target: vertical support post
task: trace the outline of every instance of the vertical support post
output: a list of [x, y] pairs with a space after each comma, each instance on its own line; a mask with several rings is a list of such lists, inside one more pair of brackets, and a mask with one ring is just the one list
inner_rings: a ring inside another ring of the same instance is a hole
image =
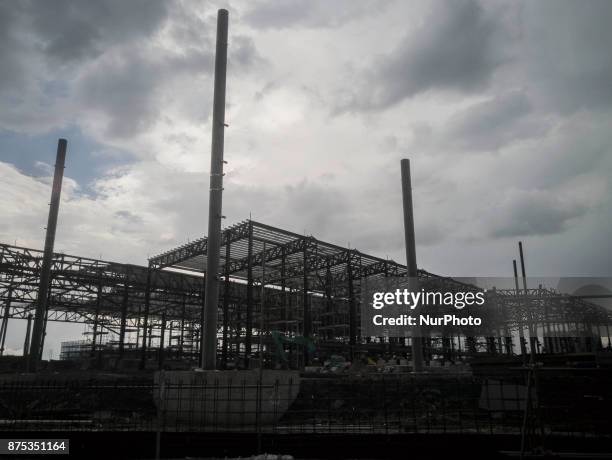
[[[282, 328], [283, 332], [287, 332], [287, 313], [286, 270], [286, 250], [284, 246], [281, 250], [281, 262], [280, 266], [281, 288], [281, 295], [280, 318], [282, 322]], [[282, 343], [277, 345], [279, 348], [279, 352], [274, 360], [274, 365], [279, 363], [284, 366], [287, 363], [280, 359], [284, 345], [283, 347]]]
[[261, 289], [260, 298], [259, 339], [258, 353], [259, 357], [259, 368], [257, 390], [256, 426], [257, 436], [257, 453], [261, 452], [261, 423], [262, 401], [262, 392], [264, 361], [263, 336], [265, 328], [265, 320], [264, 316], [265, 308], [265, 292], [266, 250], [266, 241], [263, 242], [262, 257], [262, 271], [260, 285]]
[[184, 335], [185, 327], [186, 305], [186, 294], [183, 294], [182, 303], [182, 309], [180, 327], [180, 332], [178, 352], [179, 358], [182, 358], [184, 349]]
[[200, 317], [199, 325], [200, 326], [197, 332], [196, 349], [196, 356], [199, 367], [203, 367], [203, 352], [201, 352], [201, 345], [203, 345], [203, 336], [202, 338], [203, 330], [203, 325], [205, 314], [204, 308], [205, 306], [205, 294], [206, 280], [208, 275], [205, 271], [204, 276], [202, 281], [201, 294]]
[[37, 302], [29, 356], [27, 364], [27, 370], [31, 372], [35, 372], [39, 360], [42, 358], [42, 345], [47, 307], [47, 299], [50, 281], [54, 245], [64, 169], [67, 143], [66, 139], [59, 139], [58, 143], [50, 206], [46, 234], [44, 252], [41, 268]]
[[260, 302], [259, 341], [259, 353], [260, 375], [260, 385], [261, 383], [261, 378], [264, 365], [264, 341], [263, 337], [266, 325], [265, 316], [265, 291], [266, 259], [266, 243], [265, 240], [263, 244], [262, 259], [262, 266]]
[[283, 322], [283, 331], [286, 332], [287, 330], [287, 322], [286, 324], [287, 316], [287, 305], [286, 282], [286, 250], [284, 246], [281, 250], [281, 300], [282, 304], [280, 313], [280, 317]]
[[251, 351], [252, 331], [253, 323], [252, 325], [253, 305], [253, 282], [254, 284], [253, 275], [253, 230], [252, 221], [249, 222], [247, 265], [247, 301], [245, 343], [245, 349], [244, 360], [245, 366], [248, 370]]
[[228, 345], [229, 313], [230, 280], [229, 264], [231, 255], [231, 232], [227, 229], [226, 242], [225, 265], [224, 295], [223, 298], [223, 319], [222, 342], [222, 367], [224, 370], [227, 366]]
[[484, 339], [486, 339], [486, 347], [487, 353], [491, 354], [495, 354], [497, 353], [495, 337], [491, 336], [488, 336]]
[[333, 314], [332, 283], [333, 279], [331, 271], [331, 264], [328, 259], [327, 265], [325, 281], [326, 312], [326, 317], [325, 326], [329, 327], [326, 331], [325, 335], [327, 339], [331, 339], [333, 336], [333, 330], [330, 326], [333, 326], [334, 319]]
[[119, 360], [123, 357], [125, 346], [125, 338], [127, 318], [127, 312], [129, 296], [129, 269], [128, 269], [125, 276], [123, 296], [122, 301], [121, 320], [120, 324], [119, 345]]
[[517, 260], [513, 259], [513, 268], [514, 274], [515, 288], [517, 303], [518, 312], [517, 316], [517, 320], [519, 336], [521, 354], [523, 357], [523, 361], [525, 361], [526, 353], [527, 354], [524, 334], [523, 323], [522, 311], [520, 299], [520, 294], [518, 278], [518, 274], [516, 261]]
[[100, 310], [101, 306], [102, 288], [102, 278], [101, 271], [99, 271], [98, 276], [98, 281], [96, 302], [95, 317], [94, 316], [93, 335], [92, 346], [91, 350], [92, 358], [94, 358], [96, 353], [98, 332], [98, 326]]
[[228, 11], [224, 9], [219, 9], [217, 19], [217, 29], [214, 90], [212, 128], [211, 164], [208, 227], [206, 282], [204, 313], [201, 338], [202, 368], [211, 370], [216, 368], [217, 333], [218, 297], [218, 273], [221, 239], [222, 204], [224, 148], [225, 109], [228, 26]]
[[151, 286], [152, 270], [150, 265], [147, 270], [147, 277], [145, 291], [145, 298], [143, 322], [142, 331], [142, 345], [141, 356], [140, 369], [144, 369], [146, 364], [147, 345], [148, 319], [150, 308], [150, 300]]
[[164, 358], [164, 344], [165, 340], [166, 320], [166, 313], [164, 312], [162, 313], [161, 322], [161, 329], [160, 333], [159, 352], [158, 359], [159, 369], [161, 370], [163, 366]]
[[[44, 343], [46, 338], [47, 332], [46, 334], [46, 329], [48, 321], [48, 309], [47, 307], [45, 314], [43, 325], [42, 337], [39, 349], [40, 349], [40, 359], [42, 359], [43, 358], [42, 353], [44, 349]], [[49, 286], [49, 288], [47, 298], [47, 305], [50, 305], [52, 296], [52, 279], [50, 279]], [[31, 350], [31, 345], [30, 348]]]
[[30, 339], [31, 335], [32, 319], [33, 319], [32, 314], [28, 314], [27, 321], [26, 333], [24, 343], [23, 351], [23, 355], [24, 357], [28, 357], [29, 356], [30, 348]]
[[544, 339], [543, 339], [547, 354], [548, 353], [554, 353], [554, 342], [551, 322], [550, 320], [549, 303], [547, 297], [543, 293], [542, 285], [540, 284], [538, 287], [538, 296], [543, 305], [543, 333]]
[[[403, 205], [405, 240], [408, 273], [411, 292], [418, 289], [416, 282], [418, 275], [416, 256], [416, 248], [414, 226], [410, 164], [409, 159], [401, 159], [401, 177], [402, 183]], [[412, 337], [412, 351], [413, 371], [418, 372], [423, 371], [423, 356], [422, 343], [419, 329], [415, 329], [417, 337]]]
[[470, 355], [475, 355], [477, 351], [476, 345], [476, 341], [475, 337], [471, 336], [467, 337], [466, 338], [466, 346], [467, 350]]
[[[307, 255], [308, 242], [304, 241], [303, 260], [303, 288], [302, 292], [303, 306], [303, 335], [307, 340], [311, 335], [311, 313], [308, 292], [309, 286], [308, 273], [309, 267]], [[308, 348], [304, 345], [304, 366], [307, 366], [309, 363]]]
[[528, 293], [526, 275], [522, 241], [519, 241], [518, 245], [519, 247], [519, 252], [521, 268], [522, 279], [524, 294], [526, 301], [526, 312], [529, 316], [528, 323], [528, 328], [530, 339], [530, 352], [532, 361], [534, 356], [537, 352], [538, 341], [537, 334], [537, 323], [533, 319], [533, 309], [531, 305], [528, 300]]
[[[513, 347], [512, 338], [508, 324], [509, 320], [507, 315], [506, 308], [505, 299], [503, 298], [499, 302], [501, 317], [503, 321], [503, 329], [504, 339], [503, 341], [506, 355], [513, 355]], [[495, 288], [493, 288], [492, 292], [497, 303], [499, 298]]]
[[347, 269], [348, 289], [349, 313], [349, 344], [350, 360], [354, 362], [355, 355], [356, 335], [357, 337], [356, 326], [356, 308], [354, 292], [352, 261], [352, 251], [348, 250], [348, 255], [346, 269]]
[[[297, 307], [298, 306], [297, 297], [297, 290], [290, 287], [288, 294], [287, 307], [288, 305], [287, 314], [287, 319], [291, 322], [292, 326], [286, 328], [288, 332], [292, 332], [296, 335], [299, 333], [297, 324], [298, 322], [293, 323], [294, 316], [294, 306]], [[295, 347], [290, 344], [288, 347], [288, 357], [287, 361], [289, 369], [297, 368], [298, 364], [297, 362], [299, 358], [296, 358], [296, 366], [293, 368], [294, 356], [296, 353], [293, 352]]]
[[8, 326], [8, 322], [10, 315], [10, 311], [12, 299], [12, 295], [13, 289], [11, 284], [8, 289], [8, 294], [7, 299], [5, 305], [4, 316], [3, 314], [2, 324], [0, 328], [0, 337], [1, 335], [0, 344], [0, 356], [2, 356], [5, 348], [5, 343], [7, 334]]

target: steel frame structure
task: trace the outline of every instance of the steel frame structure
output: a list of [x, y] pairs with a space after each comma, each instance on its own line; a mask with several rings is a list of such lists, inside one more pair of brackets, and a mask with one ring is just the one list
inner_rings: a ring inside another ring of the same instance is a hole
[[[356, 352], [394, 349], [401, 352], [410, 350], [410, 340], [361, 337], [359, 325], [359, 303], [364, 284], [391, 276], [406, 276], [406, 267], [392, 260], [387, 260], [250, 220], [223, 229], [221, 240], [220, 285], [218, 340], [221, 367], [231, 362], [243, 367], [262, 350], [269, 354], [278, 346], [268, 332], [275, 331], [288, 338], [305, 337], [316, 343], [317, 348], [353, 357]], [[89, 324], [93, 353], [104, 335], [111, 334], [104, 346], [113, 348], [122, 357], [126, 349], [137, 351], [142, 367], [154, 356], [173, 356], [183, 359], [195, 359], [198, 355], [208, 239], [203, 238], [151, 258], [147, 267], [54, 253], [47, 320]], [[498, 331], [483, 331], [480, 338], [462, 336], [461, 330], [445, 330], [445, 338], [422, 339], [430, 350], [438, 348], [445, 354], [451, 349], [460, 354], [483, 352], [514, 354], [517, 330], [528, 331], [525, 335], [543, 337], [547, 351], [556, 352], [576, 351], [579, 347], [559, 337], [575, 330], [577, 336], [587, 337], [596, 327], [600, 337], [609, 336], [610, 313], [598, 305], [544, 289], [526, 291], [496, 290], [494, 301], [506, 319]], [[27, 319], [35, 309], [42, 257], [42, 251], [0, 243], [0, 304], [3, 308], [0, 344], [5, 342], [8, 319]], [[452, 279], [418, 270], [420, 282], [448, 290], [477, 289]], [[304, 347], [289, 345], [290, 367], [304, 367], [310, 358]], [[261, 305], [262, 285], [265, 289], [265, 306]]]
[[[103, 335], [111, 333], [117, 340], [112, 342], [122, 354], [127, 340], [141, 337], [146, 340], [145, 347], [150, 344], [151, 330], [168, 328], [172, 330], [181, 329], [181, 338], [175, 341], [179, 348], [183, 348], [186, 341], [194, 340], [187, 333], [193, 334], [197, 332], [190, 329], [191, 325], [196, 325], [201, 303], [202, 277], [150, 270], [146, 267], [62, 254], [53, 254], [47, 321], [55, 321], [87, 324], [91, 326], [93, 350]], [[41, 269], [42, 251], [22, 247], [0, 244], [0, 297], [4, 306], [4, 318], [27, 319], [34, 311], [37, 298], [37, 285]]]
[[[369, 342], [371, 338], [362, 338], [359, 329], [359, 303], [363, 284], [380, 278], [407, 276], [407, 267], [394, 261], [365, 254], [357, 250], [321, 241], [312, 236], [302, 235], [251, 220], [246, 220], [222, 231], [221, 242], [220, 272], [227, 287], [236, 281], [246, 284], [246, 296], [238, 305], [222, 299], [222, 362], [226, 363], [228, 354], [236, 356], [242, 352], [247, 360], [253, 349], [253, 334], [258, 330], [277, 330], [288, 336], [315, 337], [328, 345], [344, 347], [352, 359], [362, 339]], [[160, 270], [183, 270], [201, 272], [207, 261], [207, 238], [202, 238], [149, 259], [150, 267]], [[433, 282], [448, 289], [473, 288], [457, 281], [432, 274], [420, 269], [417, 274], [422, 283]], [[266, 289], [266, 301], [263, 314], [258, 295], [264, 285]], [[298, 366], [308, 364], [309, 356], [305, 354], [302, 361], [297, 359]]]

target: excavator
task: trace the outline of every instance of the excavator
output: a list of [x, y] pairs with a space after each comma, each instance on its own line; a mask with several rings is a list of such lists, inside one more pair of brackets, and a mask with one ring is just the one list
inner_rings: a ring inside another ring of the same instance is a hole
[[272, 331], [271, 335], [274, 341], [276, 349], [276, 354], [279, 362], [286, 364], [288, 363], [287, 353], [286, 353], [283, 344], [293, 344], [303, 346], [309, 354], [313, 354], [316, 349], [314, 343], [310, 338], [302, 336], [287, 337], [281, 331]]

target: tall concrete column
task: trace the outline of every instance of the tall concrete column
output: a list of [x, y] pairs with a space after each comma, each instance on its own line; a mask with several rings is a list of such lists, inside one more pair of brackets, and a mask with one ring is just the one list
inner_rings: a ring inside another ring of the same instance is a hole
[[36, 371], [37, 365], [42, 356], [42, 345], [45, 322], [48, 304], [48, 294], [50, 281], [53, 252], [57, 223], [62, 184], [65, 162], [67, 143], [66, 139], [59, 139], [57, 150], [53, 184], [52, 189], [50, 207], [46, 232], [45, 244], [40, 276], [37, 301], [36, 307], [27, 367], [30, 372]]
[[214, 93], [212, 127], [211, 167], [210, 180], [208, 229], [205, 299], [201, 341], [201, 364], [204, 369], [215, 369], [216, 365], [218, 298], [218, 275], [221, 240], [221, 233], [224, 150], [225, 106], [228, 29], [228, 10], [218, 9]]
[[[401, 159], [401, 173], [405, 238], [407, 265], [409, 280], [409, 289], [415, 292], [418, 288], [416, 281], [418, 274], [416, 259], [416, 248], [414, 226], [410, 163], [408, 159]], [[414, 328], [415, 332], [412, 338], [412, 353], [413, 371], [418, 372], [423, 371], [423, 358], [422, 341], [420, 335], [420, 330]]]

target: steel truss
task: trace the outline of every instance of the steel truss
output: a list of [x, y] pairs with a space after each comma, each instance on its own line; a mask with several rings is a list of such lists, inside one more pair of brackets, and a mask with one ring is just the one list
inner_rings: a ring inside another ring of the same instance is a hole
[[[275, 343], [272, 331], [289, 339], [299, 337], [311, 339], [319, 349], [354, 357], [354, 353], [394, 349], [401, 353], [409, 350], [410, 339], [362, 337], [359, 325], [359, 305], [365, 284], [391, 277], [406, 276], [406, 267], [392, 260], [387, 260], [253, 221], [247, 220], [222, 231], [218, 341], [221, 366], [233, 363], [243, 366], [260, 353], [260, 343], [271, 362], [277, 347], [289, 348], [289, 366], [302, 368], [311, 359], [304, 347]], [[54, 254], [47, 320], [89, 324], [93, 351], [101, 346], [103, 335], [111, 339], [104, 342], [122, 355], [125, 349], [138, 349], [143, 366], [154, 351], [161, 361], [164, 355], [193, 360], [198, 353], [207, 249], [206, 237], [151, 258], [148, 266], [131, 265], [62, 254]], [[460, 330], [444, 330], [445, 339], [434, 337], [423, 339], [432, 356], [437, 346], [445, 355], [483, 352], [512, 354], [518, 351], [513, 336], [544, 337], [546, 351], [572, 351], [573, 344], [552, 338], [575, 331], [577, 336], [605, 327], [609, 338], [610, 315], [605, 309], [583, 300], [542, 289], [518, 292], [498, 289], [490, 299], [504, 319], [497, 330], [483, 330], [480, 338], [463, 336]], [[0, 300], [4, 306], [0, 342], [5, 338], [8, 319], [26, 319], [34, 313], [43, 251], [0, 244]], [[474, 286], [419, 270], [419, 280], [427, 286], [447, 290], [476, 290]], [[262, 284], [265, 288], [265, 306], [261, 305]]]

